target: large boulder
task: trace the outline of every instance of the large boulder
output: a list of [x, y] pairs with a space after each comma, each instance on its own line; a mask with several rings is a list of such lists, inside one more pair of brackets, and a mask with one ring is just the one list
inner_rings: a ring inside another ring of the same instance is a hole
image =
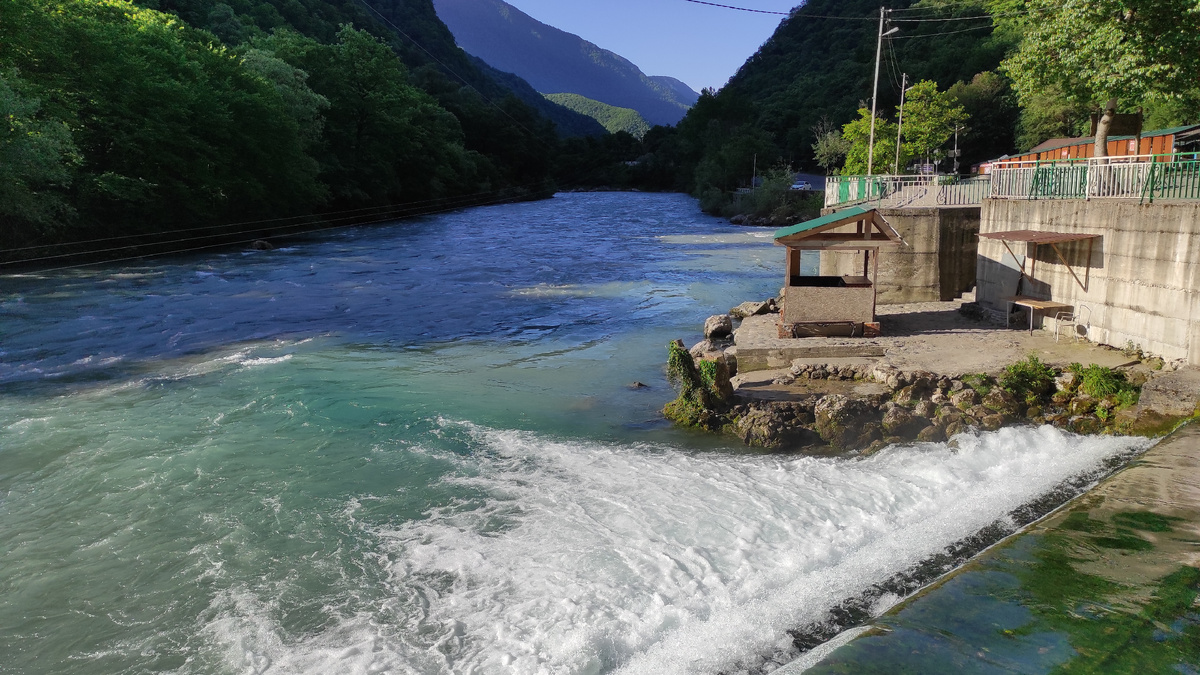
[[775, 449], [784, 449], [818, 443], [820, 439], [817, 434], [804, 427], [812, 422], [812, 413], [801, 405], [785, 403], [773, 403], [765, 406], [752, 408], [739, 417], [734, 427], [734, 431], [748, 446]]
[[814, 407], [815, 427], [823, 440], [836, 448], [843, 450], [855, 450], [865, 448], [878, 438], [878, 408], [867, 401], [838, 394], [825, 395]]
[[918, 432], [930, 424], [928, 419], [914, 414], [902, 406], [895, 406], [886, 413], [881, 421], [885, 433], [892, 436], [896, 436], [907, 439], [915, 438]]
[[1021, 407], [1020, 403], [1013, 394], [999, 387], [994, 387], [983, 399], [981, 403], [984, 407], [999, 414], [1009, 418], [1015, 417], [1020, 414]]
[[719, 339], [731, 335], [733, 329], [731, 317], [727, 314], [710, 316], [704, 323], [704, 336], [708, 339]]
[[974, 389], [966, 388], [953, 393], [950, 397], [951, 404], [958, 408], [965, 410], [970, 408], [978, 404], [980, 399], [978, 394]]

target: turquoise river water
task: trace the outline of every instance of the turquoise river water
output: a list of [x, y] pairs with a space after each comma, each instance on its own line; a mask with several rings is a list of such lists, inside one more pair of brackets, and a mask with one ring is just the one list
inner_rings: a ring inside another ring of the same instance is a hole
[[794, 650], [788, 630], [822, 618], [830, 607], [979, 530], [1067, 479], [1139, 447], [1140, 440], [1077, 437], [1051, 429], [1011, 429], [935, 444], [889, 448], [865, 460], [760, 453], [663, 425], [657, 412], [671, 396], [662, 368], [669, 339], [695, 341], [705, 316], [778, 292], [783, 256], [766, 230], [738, 228], [700, 213], [693, 200], [680, 195], [572, 194], [537, 203], [496, 206], [294, 240], [278, 250], [195, 255], [0, 278], [0, 673], [715, 673], [785, 662]]

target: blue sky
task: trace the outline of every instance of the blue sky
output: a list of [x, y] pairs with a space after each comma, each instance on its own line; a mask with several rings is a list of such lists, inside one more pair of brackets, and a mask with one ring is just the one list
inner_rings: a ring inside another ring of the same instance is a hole
[[[632, 61], [648, 75], [667, 75], [680, 79], [697, 91], [704, 87], [720, 88], [775, 30], [783, 16], [749, 13], [696, 4], [682, 0], [505, 0], [510, 4], [542, 22], [579, 36]], [[714, 0], [726, 4], [762, 10], [788, 12], [799, 0]]]

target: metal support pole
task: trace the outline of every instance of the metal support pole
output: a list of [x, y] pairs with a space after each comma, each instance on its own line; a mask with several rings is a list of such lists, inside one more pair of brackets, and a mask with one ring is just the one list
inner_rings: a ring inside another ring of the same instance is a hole
[[867, 176], [873, 175], [873, 152], [875, 133], [875, 124], [877, 104], [877, 96], [883, 32], [883, 27], [887, 9], [881, 6], [879, 24], [877, 35], [877, 51], [874, 74], [871, 113], [871, 119], [868, 154], [868, 167]]
[[901, 136], [903, 120], [903, 112], [906, 90], [906, 73], [902, 73], [902, 81], [900, 105], [899, 110], [897, 136], [896, 148], [894, 164], [894, 171], [897, 175], [901, 173], [899, 165], [901, 146]]

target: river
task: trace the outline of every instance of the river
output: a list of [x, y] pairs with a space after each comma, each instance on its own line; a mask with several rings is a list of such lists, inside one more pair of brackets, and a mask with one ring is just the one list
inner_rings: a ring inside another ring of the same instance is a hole
[[778, 292], [784, 257], [765, 229], [737, 228], [703, 214], [685, 195], [565, 194], [548, 201], [479, 208], [380, 226], [345, 229], [291, 240], [279, 250], [195, 254], [0, 278], [0, 673], [711, 673], [786, 661], [793, 651], [788, 630], [822, 618], [830, 607], [987, 526], [1066, 479], [1145, 445], [1129, 438], [1083, 438], [1042, 427], [960, 437], [957, 443], [893, 447], [865, 460], [763, 453], [664, 425], [657, 411], [672, 396], [662, 370], [669, 339], [695, 341], [705, 316]]

